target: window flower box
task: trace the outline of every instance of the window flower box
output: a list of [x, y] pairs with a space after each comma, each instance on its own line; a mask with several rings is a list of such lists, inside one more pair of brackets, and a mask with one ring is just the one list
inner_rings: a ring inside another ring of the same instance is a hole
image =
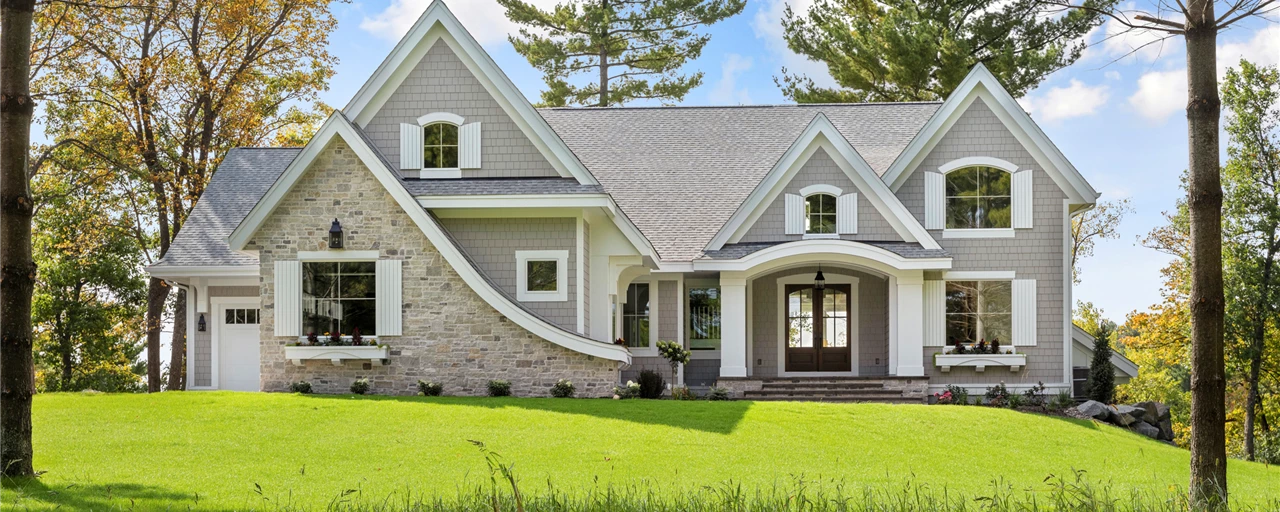
[[350, 346], [324, 346], [292, 345], [285, 347], [285, 359], [298, 366], [303, 366], [307, 360], [329, 360], [336, 366], [341, 366], [344, 360], [368, 360], [374, 365], [384, 365], [389, 355], [389, 347], [384, 345]]
[[987, 366], [1007, 367], [1014, 373], [1019, 372], [1026, 364], [1026, 355], [1016, 353], [1011, 347], [1000, 351], [1002, 353], [978, 353], [971, 351], [956, 354], [952, 348], [948, 346], [948, 352], [934, 354], [935, 366], [939, 367], [943, 373], [949, 373], [952, 367], [973, 367], [978, 374], [984, 372]]

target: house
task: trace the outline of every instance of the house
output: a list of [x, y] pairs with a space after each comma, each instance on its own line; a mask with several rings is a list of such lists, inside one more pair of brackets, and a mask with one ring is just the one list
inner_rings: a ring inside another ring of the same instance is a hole
[[[1095, 337], [1073, 324], [1072, 329], [1073, 351], [1073, 383], [1072, 394], [1077, 398], [1085, 398], [1087, 394], [1087, 383], [1089, 378], [1091, 361], [1094, 356], [1094, 349]], [[1138, 375], [1138, 365], [1119, 352], [1113, 350], [1110, 359], [1114, 372], [1116, 384], [1125, 384]]]
[[[356, 378], [369, 378], [376, 393], [413, 394], [418, 379], [443, 382], [447, 394], [482, 395], [489, 379], [509, 379], [517, 396], [544, 395], [559, 378], [571, 379], [582, 396], [603, 396], [647, 367], [694, 387], [718, 385], [746, 397], [780, 379], [807, 378], [814, 387], [867, 378], [909, 399], [951, 384], [981, 389], [1002, 382], [1017, 390], [1042, 382], [1054, 389], [1070, 390], [1075, 353], [1072, 346], [1069, 226], [1073, 216], [1093, 206], [1099, 195], [984, 67], [978, 65], [948, 99], [939, 103], [630, 108], [534, 108], [440, 0], [432, 4], [348, 104], [328, 118], [304, 148], [237, 148], [227, 154], [167, 255], [148, 272], [187, 290], [189, 388], [282, 391], [303, 379], [322, 392], [344, 392]], [[674, 376], [654, 348], [659, 340], [678, 341], [693, 351], [693, 359]], [[351, 347], [357, 329], [363, 344]]]

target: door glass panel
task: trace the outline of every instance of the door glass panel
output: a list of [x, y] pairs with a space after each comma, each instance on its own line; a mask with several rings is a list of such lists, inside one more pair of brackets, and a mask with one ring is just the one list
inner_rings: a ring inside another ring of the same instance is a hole
[[802, 348], [813, 347], [813, 290], [807, 288], [791, 292], [788, 297], [788, 346], [794, 348]]
[[720, 320], [720, 304], [719, 289], [715, 287], [690, 287], [688, 301], [689, 319], [689, 349], [694, 350], [716, 350], [720, 348], [721, 331]]
[[823, 315], [824, 319], [823, 340], [823, 347], [848, 347], [849, 339], [848, 329], [849, 325], [848, 318], [849, 311], [848, 294], [838, 289], [824, 289], [823, 294]]

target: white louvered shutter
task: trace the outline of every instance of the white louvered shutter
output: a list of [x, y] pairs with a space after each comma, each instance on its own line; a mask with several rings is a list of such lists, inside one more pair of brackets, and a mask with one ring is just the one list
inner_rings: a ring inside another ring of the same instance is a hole
[[1036, 346], [1037, 320], [1037, 305], [1036, 282], [1030, 279], [1014, 279], [1012, 283], [1012, 327], [1013, 345], [1018, 346]]
[[945, 281], [937, 280], [926, 280], [923, 284], [923, 347], [942, 347], [946, 345], [945, 335]]
[[421, 170], [424, 166], [424, 152], [423, 127], [416, 124], [400, 123], [400, 169], [405, 170]]
[[1032, 179], [1032, 170], [1023, 170], [1012, 174], [1012, 189], [1013, 229], [1029, 229], [1033, 227], [1033, 213], [1032, 200], [1033, 196]]
[[805, 230], [804, 227], [805, 215], [804, 200], [800, 195], [788, 194], [785, 197], [785, 234], [790, 235], [803, 235]]
[[925, 172], [925, 227], [932, 230], [945, 228], [945, 213], [946, 209], [945, 190], [945, 175], [935, 172]]
[[376, 321], [376, 335], [381, 336], [402, 336], [402, 261], [397, 259], [382, 259], [377, 261], [376, 268], [376, 289], [375, 293]]
[[459, 132], [459, 167], [462, 169], [477, 169], [481, 168], [481, 123], [477, 122], [461, 126]]
[[300, 336], [302, 317], [301, 308], [302, 286], [302, 277], [301, 262], [296, 260], [281, 260], [275, 262], [274, 287], [274, 328], [275, 336], [284, 337], [295, 337]]
[[854, 193], [840, 195], [837, 200], [837, 230], [838, 234], [857, 234], [858, 230], [858, 194]]

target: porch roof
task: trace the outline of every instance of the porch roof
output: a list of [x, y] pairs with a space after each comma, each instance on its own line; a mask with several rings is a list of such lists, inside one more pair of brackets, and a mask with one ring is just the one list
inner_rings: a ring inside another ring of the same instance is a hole
[[[863, 241], [835, 240], [830, 240], [830, 242], [843, 242], [851, 245], [858, 244], [871, 246], [886, 250], [904, 258], [913, 259], [936, 258], [944, 258], [951, 256], [945, 249], [926, 249], [918, 243], [912, 242], [888, 241]], [[727, 244], [721, 249], [714, 251], [705, 251], [700, 259], [719, 260], [733, 260], [740, 259], [762, 250], [772, 247], [793, 242], [783, 241], [763, 242]]]

